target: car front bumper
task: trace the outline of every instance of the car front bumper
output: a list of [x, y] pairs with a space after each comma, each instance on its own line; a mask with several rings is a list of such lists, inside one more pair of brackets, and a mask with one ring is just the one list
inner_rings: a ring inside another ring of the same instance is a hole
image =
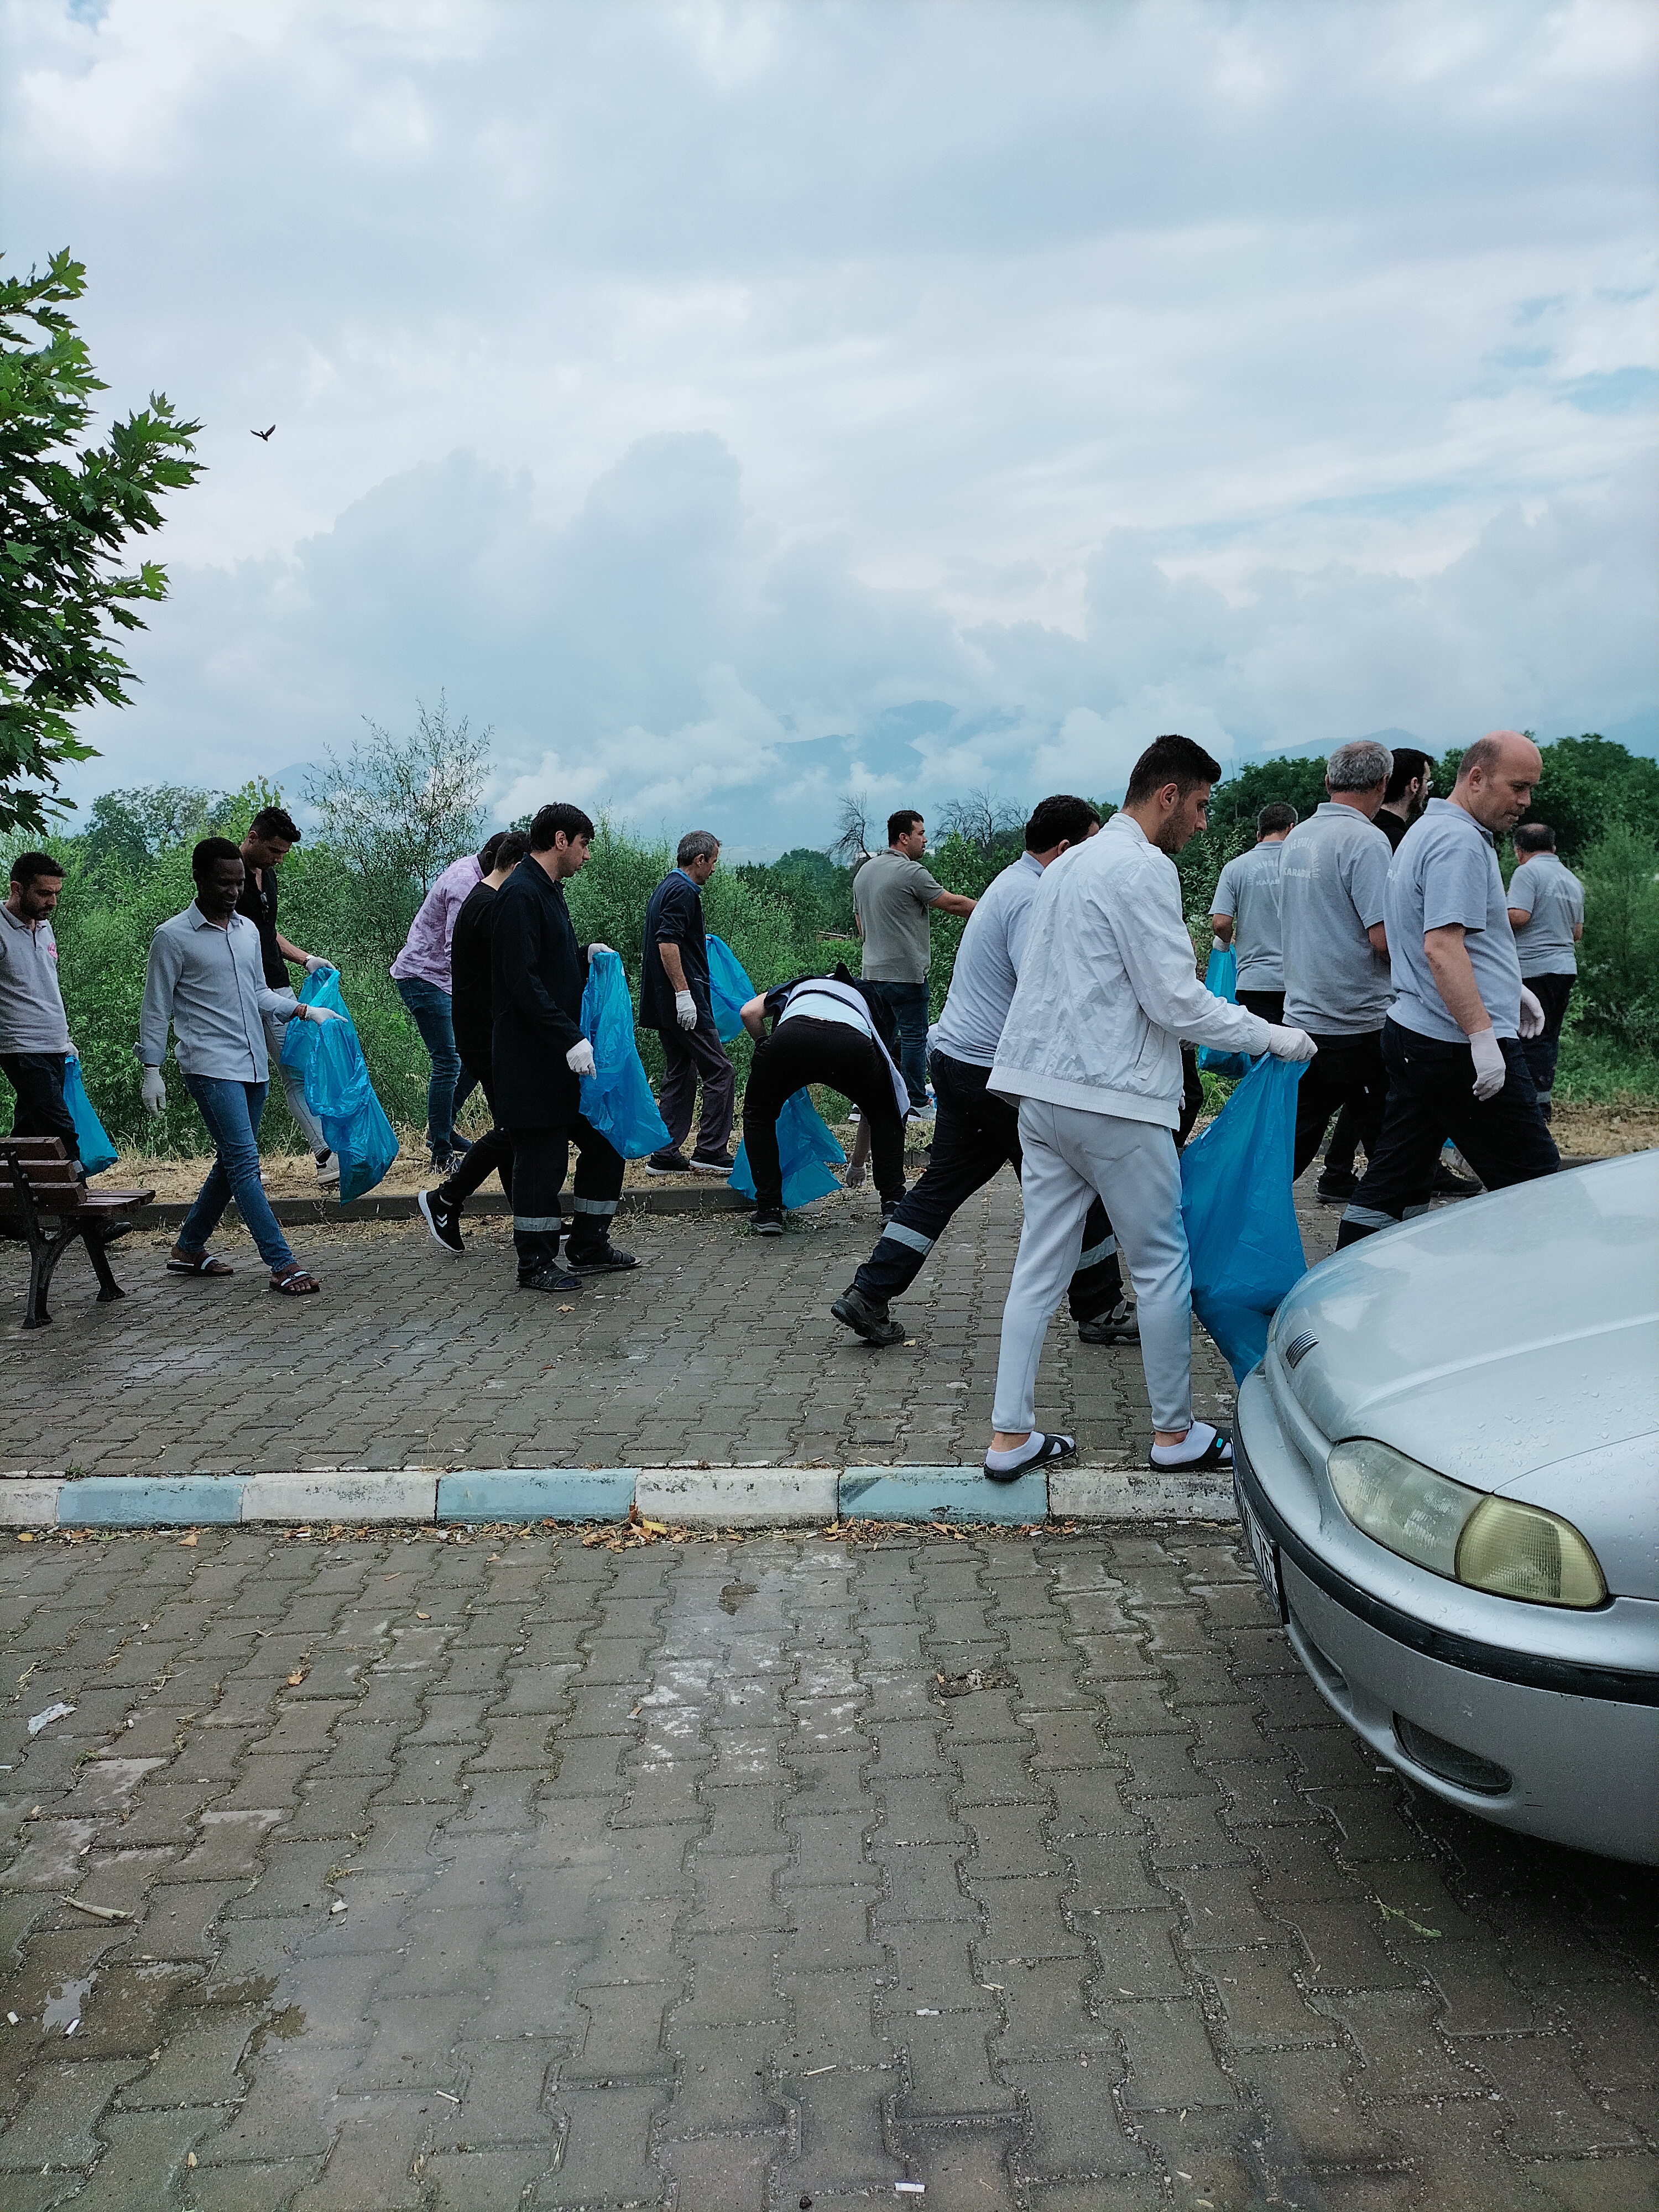
[[[1361, 1587], [1312, 1541], [1305, 1508], [1309, 1471], [1282, 1425], [1261, 1370], [1240, 1391], [1234, 1467], [1244, 1524], [1262, 1579], [1300, 1660], [1327, 1702], [1384, 1760], [1447, 1802], [1495, 1823], [1573, 1847], [1641, 1863], [1659, 1863], [1659, 1676], [1534, 1657], [1513, 1643], [1504, 1648], [1474, 1643], [1432, 1626]], [[1442, 1613], [1446, 1586], [1423, 1571], [1419, 1571]], [[1391, 1582], [1398, 1588], [1400, 1563], [1389, 1556]], [[1453, 1778], [1474, 1772], [1479, 1787]]]

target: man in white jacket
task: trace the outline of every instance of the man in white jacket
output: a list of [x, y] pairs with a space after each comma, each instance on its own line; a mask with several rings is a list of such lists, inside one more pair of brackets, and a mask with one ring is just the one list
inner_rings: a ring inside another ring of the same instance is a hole
[[987, 1476], [1000, 1481], [1075, 1453], [1074, 1438], [1036, 1431], [1034, 1384], [1046, 1328], [1078, 1261], [1085, 1217], [1097, 1193], [1110, 1215], [1139, 1304], [1141, 1348], [1154, 1425], [1151, 1465], [1184, 1471], [1231, 1467], [1231, 1439], [1191, 1415], [1190, 1275], [1175, 1139], [1182, 1089], [1180, 1042], [1308, 1060], [1313, 1040], [1212, 995], [1198, 980], [1173, 857], [1203, 827], [1219, 764], [1188, 738], [1159, 737], [1135, 764], [1122, 807], [1097, 836], [1076, 846], [1046, 871], [1035, 899], [1019, 979], [988, 1087], [1018, 1104], [1024, 1225], [1005, 1311]]

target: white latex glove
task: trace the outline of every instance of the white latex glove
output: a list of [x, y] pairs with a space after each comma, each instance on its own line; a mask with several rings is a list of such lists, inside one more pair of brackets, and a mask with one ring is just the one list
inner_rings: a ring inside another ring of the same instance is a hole
[[1523, 985], [1520, 994], [1519, 1034], [1525, 1040], [1541, 1035], [1546, 1018], [1542, 1004], [1533, 993]]
[[80, 1056], [77, 1048], [71, 1040], [67, 1042], [65, 1048], [65, 1056], [70, 1059], [78, 1060]]
[[694, 996], [689, 992], [681, 991], [676, 994], [676, 1017], [678, 1026], [683, 1031], [690, 1031], [696, 1028], [697, 1021], [697, 1009]]
[[595, 1070], [595, 1060], [592, 1043], [583, 1037], [566, 1054], [567, 1066], [579, 1076], [592, 1076]]
[[346, 1018], [337, 1011], [313, 1003], [307, 1003], [299, 1007], [298, 1012], [301, 1017], [319, 1024], [338, 1022]]
[[304, 964], [307, 975], [319, 973], [330, 974], [337, 972], [334, 964], [325, 957], [313, 954], [307, 956]]
[[143, 1105], [152, 1115], [159, 1116], [166, 1109], [167, 1093], [160, 1066], [145, 1066], [140, 1091]]
[[1224, 951], [1227, 949], [1218, 936], [1213, 936], [1212, 939], [1212, 953], [1219, 953]]
[[1476, 1073], [1473, 1089], [1476, 1100], [1484, 1103], [1494, 1097], [1504, 1089], [1507, 1077], [1507, 1067], [1494, 1028], [1489, 1027], [1471, 1036], [1468, 1040]]
[[1316, 1055], [1317, 1048], [1313, 1038], [1302, 1029], [1269, 1024], [1267, 1050], [1274, 1057], [1286, 1061], [1301, 1062], [1310, 1061]]
[[599, 952], [611, 952], [614, 950], [600, 941], [594, 941], [589, 945], [588, 949], [589, 955]]

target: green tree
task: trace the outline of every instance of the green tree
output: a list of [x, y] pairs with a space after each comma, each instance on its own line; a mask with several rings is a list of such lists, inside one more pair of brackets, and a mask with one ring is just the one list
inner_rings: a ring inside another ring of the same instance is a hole
[[19, 829], [41, 836], [70, 803], [57, 797], [59, 767], [93, 757], [94, 750], [76, 735], [70, 717], [95, 701], [124, 705], [135, 679], [111, 634], [146, 627], [136, 604], [166, 597], [167, 572], [151, 561], [127, 569], [119, 566], [127, 541], [160, 527], [159, 494], [193, 483], [202, 465], [191, 458], [198, 422], [179, 422], [166, 395], [151, 394], [149, 406], [112, 425], [106, 444], [77, 447], [91, 423], [93, 395], [107, 388], [94, 374], [88, 349], [65, 309], [85, 291], [85, 269], [65, 251], [52, 256], [46, 274], [0, 279], [0, 831]]

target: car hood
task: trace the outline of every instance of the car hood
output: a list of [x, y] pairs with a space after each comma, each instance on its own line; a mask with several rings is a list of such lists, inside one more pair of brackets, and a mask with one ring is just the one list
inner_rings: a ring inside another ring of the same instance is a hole
[[1327, 1438], [1368, 1434], [1472, 1486], [1519, 1494], [1573, 1516], [1571, 1504], [1555, 1504], [1541, 1471], [1559, 1467], [1565, 1491], [1577, 1497], [1587, 1455], [1644, 1466], [1651, 1492], [1654, 1454], [1632, 1449], [1659, 1431], [1659, 1152], [1611, 1160], [1449, 1207], [1366, 1240], [1311, 1271], [1281, 1304], [1273, 1329], [1277, 1359], [1306, 1331], [1318, 1341], [1282, 1379]]

